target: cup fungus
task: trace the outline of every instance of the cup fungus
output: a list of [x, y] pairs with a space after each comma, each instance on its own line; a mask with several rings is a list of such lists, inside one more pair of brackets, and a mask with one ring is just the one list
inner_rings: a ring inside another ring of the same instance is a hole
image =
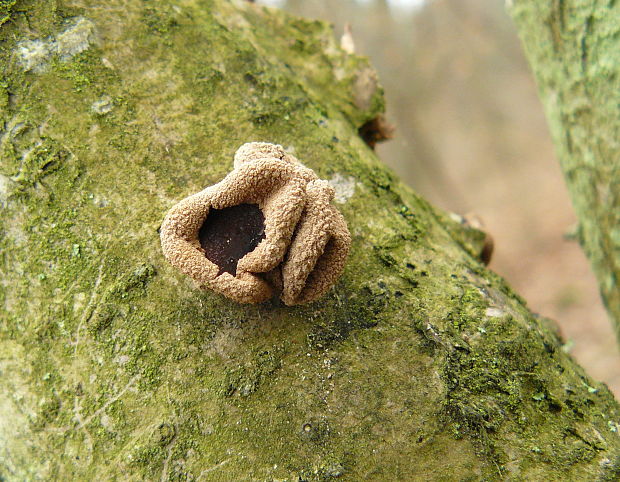
[[260, 303], [278, 294], [287, 306], [306, 303], [319, 299], [336, 281], [343, 271], [351, 240], [345, 220], [341, 214], [330, 202], [334, 196], [333, 188], [278, 145], [254, 142], [245, 144], [239, 148], [234, 157], [234, 169], [220, 182], [182, 200], [168, 212], [161, 227], [161, 241], [164, 254], [171, 264], [190, 277], [202, 288], [211, 289], [241, 303]]

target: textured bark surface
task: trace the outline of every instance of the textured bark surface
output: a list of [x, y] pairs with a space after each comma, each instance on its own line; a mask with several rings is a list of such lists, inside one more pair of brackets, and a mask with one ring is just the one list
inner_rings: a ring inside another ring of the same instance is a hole
[[[367, 61], [339, 49], [327, 24], [295, 18], [245, 2], [191, 1], [28, 2], [7, 3], [7, 17], [0, 28], [2, 80], [0, 84], [0, 273], [0, 479], [105, 480], [329, 480], [584, 479], [615, 480], [620, 474], [620, 408], [605, 386], [590, 379], [565, 352], [551, 322], [533, 315], [502, 279], [486, 269], [477, 259], [484, 237], [435, 209], [395, 179], [358, 136], [358, 129], [382, 111], [382, 92]], [[291, 309], [276, 302], [246, 307], [198, 290], [162, 259], [157, 230], [166, 211], [178, 200], [220, 180], [232, 167], [232, 155], [241, 143], [254, 140], [281, 143], [333, 185], [353, 238], [352, 254], [342, 279], [323, 301]]]
[[614, 0], [556, 0], [545, 2], [530, 0], [513, 0], [510, 10], [515, 20], [529, 61], [537, 80], [562, 168], [579, 222], [578, 237], [598, 279], [601, 294], [620, 342], [620, 113], [620, 5]]

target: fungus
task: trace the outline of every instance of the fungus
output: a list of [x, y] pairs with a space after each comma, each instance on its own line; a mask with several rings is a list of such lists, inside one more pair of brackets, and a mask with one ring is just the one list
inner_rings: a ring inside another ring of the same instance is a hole
[[359, 135], [370, 148], [374, 150], [377, 144], [393, 138], [394, 136], [395, 127], [386, 120], [384, 116], [380, 114], [376, 117], [363, 124], [358, 130]]
[[260, 303], [278, 294], [287, 306], [306, 303], [319, 299], [337, 280], [343, 271], [351, 240], [346, 223], [340, 212], [331, 203], [334, 197], [334, 189], [279, 146], [267, 143], [247, 143], [240, 147], [234, 157], [234, 169], [222, 181], [182, 200], [168, 212], [161, 227], [161, 239], [164, 255], [171, 264], [190, 277], [202, 288], [211, 289], [241, 303]]
[[477, 254], [478, 259], [486, 266], [490, 263], [494, 249], [494, 240], [491, 234], [485, 230], [485, 226], [483, 221], [479, 216], [474, 213], [467, 213], [462, 218], [462, 224], [483, 233], [484, 238]]

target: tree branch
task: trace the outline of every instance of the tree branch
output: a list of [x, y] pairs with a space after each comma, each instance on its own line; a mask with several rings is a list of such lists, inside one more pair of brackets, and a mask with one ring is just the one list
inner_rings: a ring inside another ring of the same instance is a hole
[[[243, 1], [147, 2], [132, 0], [50, 2], [34, 0], [15, 7], [1, 29], [0, 155], [0, 478], [11, 480], [181, 479], [226, 480], [394, 480], [523, 478], [532, 480], [613, 479], [620, 473], [619, 406], [605, 386], [589, 379], [564, 351], [553, 324], [532, 314], [507, 284], [479, 261], [485, 235], [437, 210], [400, 183], [359, 136], [359, 128], [381, 113], [384, 98], [368, 60], [342, 51], [327, 24], [293, 17]], [[222, 179], [232, 166], [233, 152], [247, 141], [278, 142], [333, 186], [352, 235], [352, 251], [342, 279], [322, 300], [307, 306], [287, 307], [274, 301], [258, 305], [240, 305], [210, 292], [201, 291], [163, 259], [157, 230], [165, 214], [177, 201]]]

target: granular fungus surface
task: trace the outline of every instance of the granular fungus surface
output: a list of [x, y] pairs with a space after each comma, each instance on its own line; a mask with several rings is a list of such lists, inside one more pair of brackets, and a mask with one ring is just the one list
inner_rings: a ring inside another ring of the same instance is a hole
[[344, 218], [331, 202], [334, 197], [334, 189], [277, 144], [253, 142], [242, 145], [234, 156], [234, 169], [221, 182], [183, 200], [171, 209], [162, 224], [161, 237], [163, 251], [170, 263], [195, 280], [200, 287], [214, 290], [236, 301], [244, 303], [258, 303], [279, 295], [287, 306], [311, 302], [323, 296], [341, 275], [350, 248], [351, 238]]

